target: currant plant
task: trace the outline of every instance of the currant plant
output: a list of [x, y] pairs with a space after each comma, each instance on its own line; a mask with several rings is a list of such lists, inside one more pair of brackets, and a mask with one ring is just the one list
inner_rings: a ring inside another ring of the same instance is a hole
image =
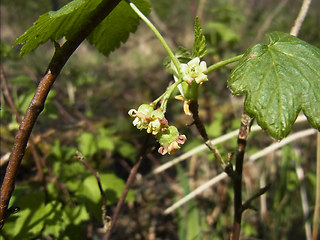
[[[133, 124], [137, 129], [145, 131], [155, 137], [160, 145], [158, 152], [163, 155], [172, 154], [182, 147], [187, 138], [174, 126], [169, 123], [165, 116], [169, 100], [178, 88], [179, 95], [173, 97], [183, 102], [183, 109], [186, 115], [192, 116], [200, 134], [209, 148], [229, 175], [234, 180], [235, 204], [235, 215], [234, 236], [239, 236], [242, 212], [251, 204], [242, 204], [241, 193], [241, 184], [242, 166], [246, 140], [248, 136], [252, 119], [256, 118], [259, 125], [268, 132], [271, 137], [281, 140], [288, 135], [299, 113], [303, 111], [309, 122], [316, 129], [320, 131], [320, 49], [288, 34], [279, 32], [273, 32], [267, 35], [269, 43], [260, 43], [249, 48], [245, 53], [209, 66], [202, 59], [207, 54], [206, 43], [199, 20], [195, 18], [194, 31], [195, 36], [193, 47], [191, 51], [181, 47], [176, 51], [172, 51], [169, 46], [154, 25], [146, 17], [150, 11], [150, 4], [145, 0], [136, 0], [129, 3], [125, 1], [91, 0], [74, 0], [59, 10], [42, 15], [25, 33], [16, 39], [15, 44], [22, 44], [20, 55], [25, 55], [36, 49], [39, 45], [50, 40], [55, 43], [55, 53], [44, 75], [30, 104], [16, 137], [15, 142], [1, 189], [0, 204], [0, 229], [13, 210], [8, 208], [18, 170], [27, 145], [28, 140], [37, 118], [42, 110], [51, 87], [68, 59], [84, 39], [94, 46], [105, 55], [118, 48], [139, 25], [139, 17], [146, 23], [155, 34], [169, 55], [164, 61], [166, 69], [173, 75], [174, 83], [167, 88], [165, 92], [151, 103], [143, 103], [136, 109], [131, 109], [128, 113], [133, 119]], [[233, 94], [247, 94], [244, 106], [246, 113], [242, 119], [236, 154], [236, 169], [230, 163], [225, 167], [224, 161], [215, 147], [208, 143], [209, 138], [198, 114], [198, 101], [200, 89], [209, 79], [208, 74], [226, 65], [234, 62], [238, 63], [233, 70], [228, 81], [228, 85]], [[55, 205], [46, 205], [47, 212], [51, 213]], [[46, 223], [42, 222], [41, 226], [38, 226], [37, 233], [41, 232]], [[60, 45], [57, 41], [64, 37], [64, 43]], [[89, 219], [87, 215], [83, 214], [83, 219]], [[62, 209], [60, 202], [57, 209]]]

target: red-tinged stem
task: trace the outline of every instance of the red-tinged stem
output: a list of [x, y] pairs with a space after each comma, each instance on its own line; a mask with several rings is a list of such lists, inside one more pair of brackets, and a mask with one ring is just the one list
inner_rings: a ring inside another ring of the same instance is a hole
[[241, 124], [238, 136], [237, 148], [236, 153], [236, 162], [235, 169], [233, 175], [233, 180], [234, 202], [234, 222], [233, 229], [232, 240], [238, 240], [240, 236], [241, 224], [242, 215], [243, 211], [242, 198], [242, 177], [243, 163], [246, 145], [247, 140], [249, 135], [252, 119], [251, 117], [244, 113], [241, 119]]

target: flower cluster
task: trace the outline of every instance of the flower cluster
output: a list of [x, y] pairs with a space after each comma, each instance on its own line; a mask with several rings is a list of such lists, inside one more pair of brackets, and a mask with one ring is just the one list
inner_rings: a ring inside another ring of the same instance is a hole
[[134, 118], [133, 125], [137, 127], [139, 130], [146, 129], [148, 133], [153, 134], [157, 139], [161, 146], [158, 151], [160, 154], [165, 155], [166, 153], [170, 154], [174, 152], [178, 149], [180, 149], [180, 145], [184, 144], [186, 137], [185, 135], [181, 135], [178, 131], [176, 127], [167, 125], [169, 124], [163, 113], [160, 109], [155, 110], [151, 105], [147, 104], [143, 104], [137, 109], [139, 110], [132, 109], [127, 113]]
[[[160, 108], [155, 110], [153, 105], [149, 104], [143, 104], [137, 109], [139, 110], [132, 109], [127, 113], [134, 118], [133, 123], [139, 130], [146, 129], [147, 132], [155, 136], [161, 146], [158, 151], [161, 155], [171, 154], [177, 150], [186, 140], [186, 136], [179, 133], [178, 129], [174, 126], [169, 126], [167, 119], [165, 117], [163, 112]], [[185, 81], [178, 85], [178, 87], [182, 95], [177, 97], [177, 99], [184, 101], [184, 110], [187, 115], [191, 115], [189, 108], [190, 101], [197, 98], [199, 85], [208, 80], [206, 73], [208, 72], [206, 62], [202, 61], [197, 57], [185, 64], [182, 62], [181, 67], [182, 80]], [[175, 75], [175, 81], [179, 80]], [[168, 102], [168, 98], [163, 100]]]

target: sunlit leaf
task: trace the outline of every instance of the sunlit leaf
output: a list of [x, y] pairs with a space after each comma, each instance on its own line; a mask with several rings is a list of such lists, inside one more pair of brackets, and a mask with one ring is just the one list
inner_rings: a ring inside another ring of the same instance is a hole
[[320, 130], [320, 49], [292, 36], [284, 33], [274, 32], [269, 35], [270, 45], [258, 44], [248, 49], [244, 56], [232, 72], [229, 81], [229, 86], [234, 94], [246, 93], [245, 109], [251, 116], [255, 116], [259, 125], [268, 131], [271, 136], [278, 139], [281, 139], [288, 135], [301, 109], [307, 117], [310, 124], [316, 129]]
[[[20, 54], [22, 56], [36, 49], [39, 45], [48, 41], [49, 40], [58, 40], [64, 37], [68, 40], [76, 36], [83, 25], [88, 24], [87, 23], [91, 15], [103, 0], [74, 0], [57, 11], [51, 11], [40, 16], [39, 18], [24, 34], [17, 38], [14, 44], [23, 44]], [[130, 32], [135, 32], [139, 24], [139, 18], [125, 1], [121, 1], [115, 8], [96, 28], [88, 37], [89, 42], [95, 46], [99, 51], [106, 55], [120, 46], [121, 42], [124, 42], [128, 39]], [[144, 0], [135, 0], [134, 2], [146, 16], [150, 11], [150, 4]]]

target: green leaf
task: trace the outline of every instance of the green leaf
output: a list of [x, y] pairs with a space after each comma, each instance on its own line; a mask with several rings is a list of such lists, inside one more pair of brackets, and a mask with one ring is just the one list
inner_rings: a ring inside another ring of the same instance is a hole
[[268, 131], [271, 136], [277, 139], [281, 139], [288, 135], [301, 109], [307, 117], [310, 124], [316, 129], [320, 130], [320, 49], [305, 42], [293, 36], [284, 33], [274, 32], [269, 35], [270, 43], [269, 45], [258, 44], [248, 49], [238, 64], [232, 72], [229, 81], [229, 87], [234, 94], [246, 93], [245, 109], [251, 116], [255, 116], [259, 125], [264, 129]]
[[[120, 47], [121, 42], [123, 43], [127, 41], [129, 34], [135, 32], [138, 26], [140, 21], [138, 16], [125, 1], [121, 1], [117, 7], [94, 29], [87, 39], [93, 45], [102, 53], [107, 56], [111, 52], [116, 49]], [[132, 1], [139, 9], [144, 15], [148, 15], [150, 12], [150, 4], [145, 0], [136, 0]]]
[[91, 156], [97, 152], [98, 148], [96, 138], [92, 133], [88, 132], [83, 132], [77, 139], [77, 140], [79, 143], [79, 149], [82, 154], [87, 157], [90, 156]]
[[[16, 198], [13, 199], [15, 206], [19, 206], [20, 210], [16, 213], [11, 216], [10, 217], [4, 227], [4, 231], [10, 236], [10, 239], [33, 239], [41, 233], [45, 229], [47, 225], [54, 225], [53, 223], [61, 218], [61, 212], [62, 204], [58, 202], [54, 201], [45, 204], [44, 195], [42, 192], [36, 191], [30, 191], [30, 186], [24, 189], [19, 187], [17, 188], [18, 192]], [[60, 226], [56, 225], [56, 230], [61, 231]], [[48, 232], [52, 233], [52, 229]]]
[[225, 43], [223, 44], [230, 43], [228, 44], [239, 42], [240, 40], [240, 35], [235, 31], [233, 29], [229, 24], [226, 24], [218, 22], [209, 22], [204, 28], [205, 36], [207, 36], [207, 40], [212, 44], [218, 44]]
[[[121, 196], [123, 190], [125, 186], [125, 184], [122, 179], [111, 173], [103, 173], [99, 175], [102, 186], [106, 194], [106, 197], [108, 201], [108, 204], [116, 203]], [[96, 205], [102, 198], [98, 185], [96, 178], [92, 175], [89, 175], [83, 182], [76, 195], [84, 197], [89, 200]], [[129, 190], [126, 201], [130, 201], [134, 200], [133, 191]], [[99, 209], [102, 206], [98, 205]]]
[[137, 153], [137, 148], [132, 145], [131, 143], [124, 141], [120, 141], [116, 144], [118, 145], [117, 150], [121, 156], [127, 158], [133, 163], [135, 162]]
[[206, 41], [205, 37], [202, 32], [202, 30], [198, 17], [195, 19], [194, 32], [195, 36], [193, 48], [192, 54], [193, 58], [197, 57], [201, 58], [202, 57], [206, 54], [207, 51], [206, 46]]
[[[39, 18], [24, 34], [17, 38], [14, 44], [24, 44], [19, 54], [22, 56], [36, 49], [39, 45], [48, 41], [49, 40], [58, 40], [64, 37], [68, 40], [76, 36], [77, 32], [86, 24], [91, 15], [103, 0], [74, 0], [57, 11], [51, 11], [40, 16]], [[101, 52], [105, 55], [107, 55], [112, 51], [119, 47], [121, 42], [125, 42], [128, 38], [130, 32], [134, 32], [137, 28], [139, 24], [139, 18], [137, 16], [126, 2], [122, 1], [96, 28], [88, 37], [89, 42], [94, 45]], [[134, 2], [146, 16], [150, 11], [150, 4], [144, 0], [136, 0]]]
[[111, 134], [113, 133], [109, 130], [104, 128], [99, 128], [99, 141], [97, 141], [97, 145], [99, 149], [107, 150], [112, 151], [114, 150], [115, 146], [114, 141]]
[[211, 138], [214, 138], [222, 135], [222, 129], [224, 118], [223, 120], [224, 114], [221, 112], [216, 112], [214, 115], [215, 120], [211, 122], [209, 126], [206, 127], [208, 136]]

